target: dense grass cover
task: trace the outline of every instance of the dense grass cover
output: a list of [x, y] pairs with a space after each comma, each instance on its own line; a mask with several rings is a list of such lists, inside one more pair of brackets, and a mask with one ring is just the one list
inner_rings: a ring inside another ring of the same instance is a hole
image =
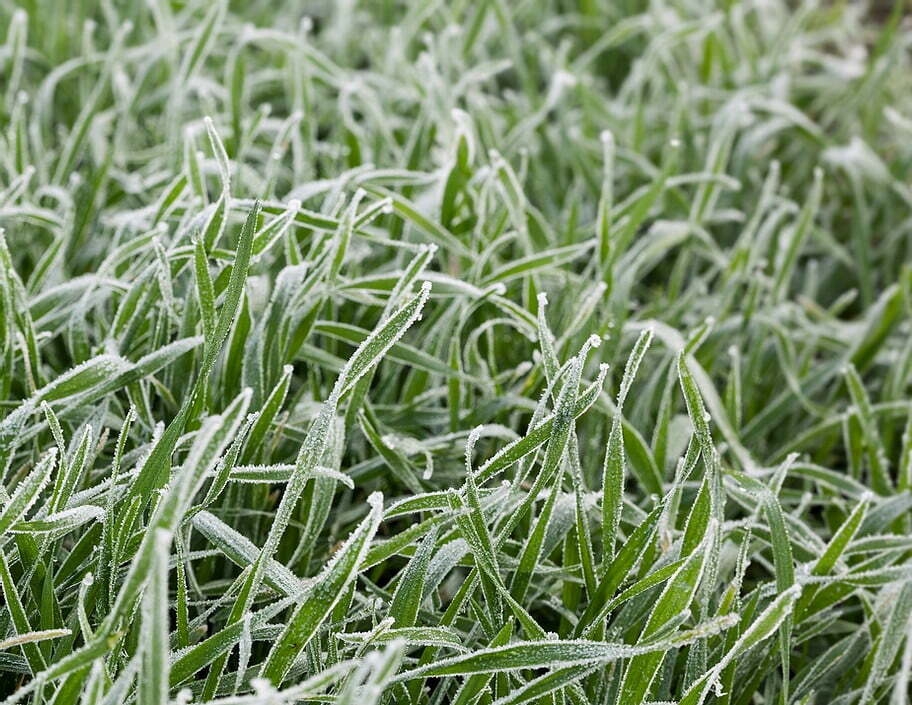
[[861, 2], [518, 0], [271, 2], [0, 0], [0, 589], [0, 697], [4, 702], [161, 705], [168, 702], [483, 705], [908, 703], [912, 662], [912, 80], [912, 29], [902, 12]]

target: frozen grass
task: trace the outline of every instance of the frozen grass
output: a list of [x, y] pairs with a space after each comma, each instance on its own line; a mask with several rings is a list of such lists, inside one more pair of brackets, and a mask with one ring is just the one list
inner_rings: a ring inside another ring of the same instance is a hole
[[52, 705], [239, 703], [639, 705], [658, 701], [690, 705], [907, 704], [912, 666], [912, 187], [912, 32], [901, 3], [760, 1], [499, 0], [296, 2], [0, 0], [0, 472], [0, 699]]

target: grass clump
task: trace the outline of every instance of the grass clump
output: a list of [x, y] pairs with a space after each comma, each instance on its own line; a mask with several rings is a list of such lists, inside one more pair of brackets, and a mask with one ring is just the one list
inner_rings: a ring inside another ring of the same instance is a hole
[[912, 663], [912, 289], [909, 168], [912, 163], [912, 33], [902, 5], [736, 0], [724, 2], [415, 2], [273, 3], [0, 1], [0, 459], [0, 696], [9, 704], [319, 703], [700, 705], [908, 703]]

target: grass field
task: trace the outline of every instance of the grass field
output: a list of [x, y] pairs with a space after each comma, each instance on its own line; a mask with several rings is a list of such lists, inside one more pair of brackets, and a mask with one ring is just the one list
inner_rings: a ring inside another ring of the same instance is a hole
[[746, 0], [424, 0], [416, 1], [0, 0], [0, 702], [57, 705], [185, 704], [630, 705], [908, 705], [912, 675], [912, 20], [902, 2]]

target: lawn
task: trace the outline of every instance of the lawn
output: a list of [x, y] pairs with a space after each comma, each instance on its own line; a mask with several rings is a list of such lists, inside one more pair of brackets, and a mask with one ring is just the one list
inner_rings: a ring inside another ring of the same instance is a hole
[[295, 705], [517, 705], [909, 705], [912, 679], [912, 19], [905, 2], [746, 0], [249, 0], [0, 0], [0, 702], [51, 705]]

